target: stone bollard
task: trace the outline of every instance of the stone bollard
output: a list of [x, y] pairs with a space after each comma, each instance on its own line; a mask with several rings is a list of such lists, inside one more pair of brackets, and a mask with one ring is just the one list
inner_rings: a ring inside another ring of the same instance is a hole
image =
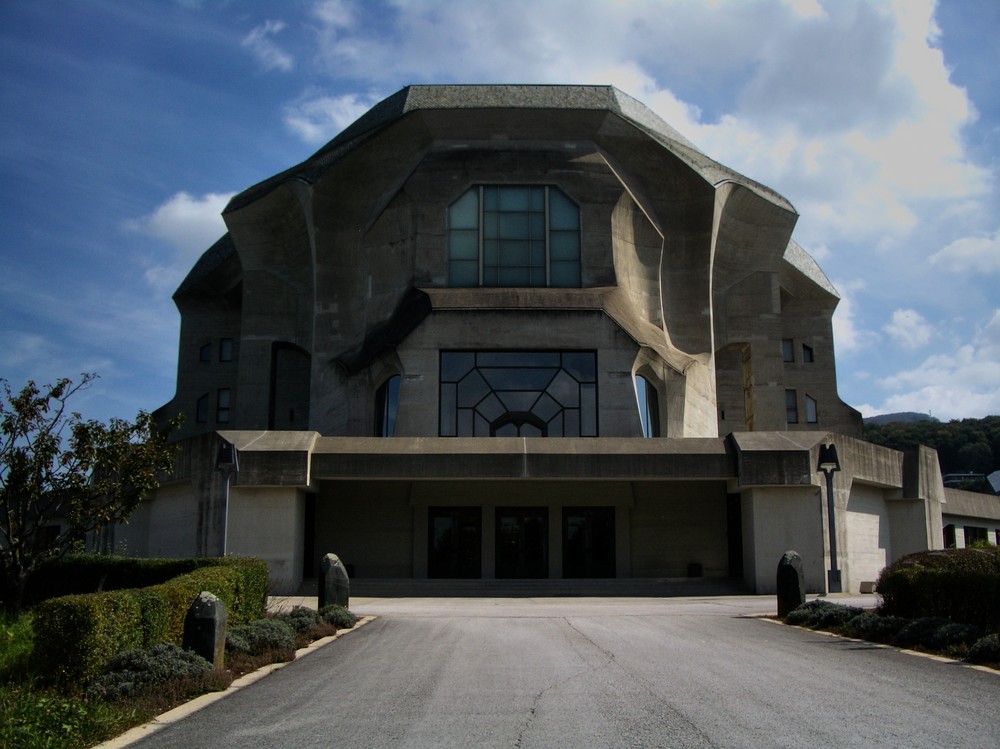
[[801, 556], [795, 551], [785, 551], [778, 565], [777, 572], [777, 611], [779, 617], [785, 617], [791, 611], [805, 602], [805, 588]]
[[225, 604], [211, 592], [202, 592], [191, 605], [185, 619], [183, 638], [183, 647], [203, 657], [219, 669], [224, 668], [224, 661], [227, 615]]
[[321, 559], [318, 590], [318, 608], [322, 609], [326, 605], [335, 604], [348, 607], [349, 603], [350, 583], [345, 566], [336, 554], [328, 553]]

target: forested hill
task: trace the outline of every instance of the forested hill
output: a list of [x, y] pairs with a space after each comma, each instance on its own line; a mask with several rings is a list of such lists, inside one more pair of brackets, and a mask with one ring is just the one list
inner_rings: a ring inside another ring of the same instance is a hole
[[1000, 416], [989, 416], [982, 419], [967, 419], [942, 422], [930, 419], [907, 423], [896, 422], [881, 424], [866, 420], [864, 424], [864, 438], [873, 443], [899, 449], [919, 444], [937, 449], [942, 473], [970, 472], [988, 474], [1000, 468]]

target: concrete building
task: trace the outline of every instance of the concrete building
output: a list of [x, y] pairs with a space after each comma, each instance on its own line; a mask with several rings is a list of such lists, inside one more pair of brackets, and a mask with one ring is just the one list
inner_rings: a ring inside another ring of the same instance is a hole
[[[636, 100], [605, 86], [411, 86], [382, 101], [309, 159], [236, 195], [223, 214], [229, 232], [204, 253], [173, 296], [182, 316], [176, 396], [159, 413], [186, 413], [177, 471], [119, 533], [131, 551], [152, 555], [253, 554], [267, 559], [277, 590], [291, 592], [314, 574], [321, 554], [336, 551], [357, 580], [449, 578], [736, 578], [758, 592], [772, 592], [777, 561], [788, 548], [801, 552], [809, 590], [825, 591], [832, 560], [820, 447], [835, 444], [841, 469], [833, 475], [837, 563], [845, 590], [855, 590], [900, 554], [941, 546], [944, 491], [934, 451], [901, 453], [861, 442], [861, 417], [838, 398], [831, 319], [839, 296], [814, 260], [791, 238], [798, 214], [783, 196], [711, 160]], [[223, 441], [238, 448], [239, 468], [230, 481], [215, 465]]]

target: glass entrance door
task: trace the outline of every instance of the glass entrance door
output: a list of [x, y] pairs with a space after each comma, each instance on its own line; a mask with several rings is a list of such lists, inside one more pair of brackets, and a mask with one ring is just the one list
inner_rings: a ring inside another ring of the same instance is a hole
[[428, 578], [468, 578], [477, 579], [481, 577], [482, 538], [482, 509], [478, 507], [429, 507], [428, 512]]
[[614, 578], [616, 573], [615, 566], [615, 512], [613, 507], [565, 507], [563, 511], [563, 573], [565, 578]]
[[497, 578], [519, 579], [548, 577], [548, 509], [543, 507], [529, 507], [525, 508], [496, 508], [496, 559], [495, 574]]

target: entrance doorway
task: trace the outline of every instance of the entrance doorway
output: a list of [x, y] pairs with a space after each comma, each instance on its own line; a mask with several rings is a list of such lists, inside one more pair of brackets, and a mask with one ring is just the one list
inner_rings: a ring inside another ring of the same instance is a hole
[[428, 578], [466, 578], [477, 579], [481, 577], [482, 537], [482, 507], [429, 507], [428, 512]]
[[495, 576], [499, 579], [536, 579], [548, 577], [548, 507], [523, 507], [521, 508], [496, 508], [496, 519]]
[[616, 573], [615, 562], [615, 519], [613, 507], [565, 507], [563, 511], [563, 577], [568, 578], [614, 578]]

